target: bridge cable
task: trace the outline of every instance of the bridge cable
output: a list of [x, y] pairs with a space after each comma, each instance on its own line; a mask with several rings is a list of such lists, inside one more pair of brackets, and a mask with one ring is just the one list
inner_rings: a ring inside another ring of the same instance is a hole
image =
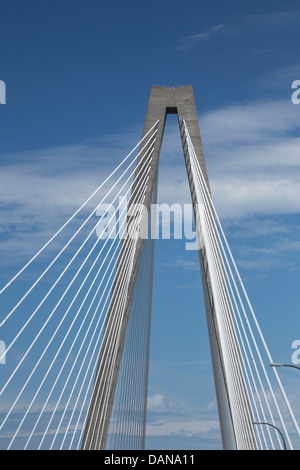
[[[194, 157], [194, 161], [201, 176], [202, 183], [206, 188], [205, 193], [209, 199], [208, 207], [213, 209], [214, 213], [215, 220], [217, 221], [231, 259], [233, 263], [234, 268], [238, 275], [239, 282], [245, 295], [248, 305], [250, 309], [251, 313], [255, 320], [255, 324], [259, 331], [259, 334], [262, 340], [264, 348], [266, 349], [266, 344], [260, 329], [249, 300], [239, 274], [238, 273], [236, 265], [234, 261], [225, 236], [218, 217], [216, 212], [204, 179], [198, 160]], [[264, 373], [266, 377], [269, 388], [271, 387], [269, 380], [264, 368], [255, 339], [250, 326], [249, 321], [244, 308], [243, 304], [241, 303], [242, 308], [245, 316], [245, 320], [255, 345]], [[298, 433], [299, 430], [292, 411], [280, 381], [277, 374], [276, 380], [279, 381], [279, 385], [284, 397], [285, 401], [293, 422]], [[281, 421], [281, 423], [286, 432], [286, 436], [291, 447], [290, 440], [285, 429], [285, 425], [272, 389], [271, 390], [271, 394]], [[267, 349], [267, 354], [270, 361], [272, 362], [270, 354]], [[239, 296], [238, 290], [236, 287], [235, 280], [233, 279], [236, 290]], [[222, 250], [224, 250], [223, 243], [222, 245]], [[189, 141], [190, 139], [189, 135], [188, 137]], [[231, 270], [230, 272], [231, 276], [232, 274]], [[240, 296], [239, 299], [241, 301]]]
[[[10, 410], [1, 424], [1, 429], [2, 429], [10, 414], [12, 410], [22, 394], [25, 388], [37, 367], [40, 361], [39, 360], [34, 369], [25, 383], [25, 385], [22, 389]], [[23, 358], [18, 365], [9, 379], [6, 383], [2, 388], [1, 393], [2, 394], [20, 366], [21, 364], [24, 360], [28, 353], [27, 349], [27, 353], [23, 356]], [[28, 321], [23, 327], [20, 331], [17, 336], [12, 342], [9, 346], [6, 351], [11, 348], [20, 335], [24, 330], [25, 326], [30, 322]], [[20, 428], [25, 419], [30, 408], [29, 408], [25, 414], [25, 415], [18, 428], [17, 433]], [[34, 398], [36, 398], [36, 397], [44, 382], [44, 380], [43, 380]], [[156, 130], [148, 141], [149, 144], [150, 140], [154, 137], [157, 131], [158, 130]], [[55, 356], [54, 361], [53, 359], [52, 365], [56, 358], [61, 348], [59, 348], [59, 350]], [[144, 159], [146, 154], [146, 157], [149, 151], [149, 147], [148, 149], [143, 157]], [[151, 158], [152, 152], [153, 154], [153, 148], [152, 151], [147, 159]], [[47, 348], [52, 341], [53, 339], [53, 335], [52, 338], [48, 344]], [[150, 150], [153, 145], [155, 141], [155, 138], [151, 145]], [[35, 339], [33, 343], [38, 339], [39, 335], [35, 338]], [[120, 192], [124, 187], [126, 183], [125, 183], [122, 188], [119, 192], [118, 194], [120, 194]], [[16, 436], [16, 433], [10, 445], [11, 445]], [[139, 166], [143, 159], [138, 163], [137, 167]], [[2, 326], [4, 322], [9, 318], [7, 316], [6, 320], [0, 325]], [[139, 156], [142, 150], [141, 150], [138, 155], [135, 159]], [[72, 323], [72, 327], [73, 326], [75, 319]], [[28, 445], [30, 439], [29, 438], [27, 445]], [[128, 182], [129, 178], [128, 178], [126, 182]], [[71, 328], [70, 326], [69, 330], [70, 332]], [[44, 405], [43, 409], [44, 411], [45, 407]], [[92, 268], [91, 268], [89, 272], [90, 273]], [[132, 176], [133, 174], [135, 172], [132, 172]], [[99, 256], [99, 254], [97, 258], [98, 260]], [[85, 298], [86, 300], [87, 296], [87, 294]], [[46, 324], [47, 324], [48, 320], [47, 319]], [[56, 331], [57, 333], [58, 329], [58, 327]], [[55, 381], [55, 385], [56, 383], [58, 381]], [[69, 263], [68, 267], [71, 264]], [[79, 335], [77, 334], [76, 338]], [[118, 181], [120, 181], [120, 177]], [[44, 354], [45, 353], [43, 353], [42, 358]], [[32, 405], [34, 399], [31, 404]], [[143, 150], [145, 147], [144, 145]], [[103, 262], [102, 265], [100, 266], [103, 266]], [[70, 309], [69, 307], [68, 312]], [[45, 326], [45, 325], [44, 325], [43, 330]], [[47, 372], [46, 377], [48, 374]], [[31, 349], [32, 345], [31, 347], [29, 349]], [[95, 262], [93, 265], [94, 266]], [[100, 269], [98, 272], [99, 273]], [[86, 278], [87, 280], [87, 275]]]
[[[115, 322], [120, 320], [119, 319], [118, 317], [116, 320], [115, 318], [113, 325], [112, 323], [112, 327], [115, 331]], [[99, 402], [99, 397], [97, 397], [97, 401]], [[108, 357], [108, 354], [106, 354], [105, 357]], [[93, 435], [95, 432], [95, 430], [93, 430]], [[99, 437], [96, 439], [99, 440]], [[98, 389], [98, 393], [99, 395], [99, 391]], [[121, 310], [120, 310], [121, 312], [123, 311]], [[120, 318], [120, 313], [119, 316]], [[119, 324], [120, 326], [120, 321]], [[115, 335], [116, 337], [116, 334]], [[95, 411], [94, 412], [95, 414]]]
[[156, 122], [143, 137], [135, 147], [131, 151], [112, 172], [90, 196], [63, 225], [48, 241], [24, 266], [0, 291], [0, 295], [22, 274], [25, 270], [50, 244], [63, 230], [78, 214], [109, 180], [128, 159], [133, 153], [155, 128], [159, 122], [158, 119]]
[[[112, 244], [102, 263], [93, 282], [91, 283], [88, 291], [81, 305], [79, 310], [76, 315], [76, 317], [73, 319], [72, 326], [77, 316], [80, 310], [96, 280], [104, 263], [106, 260], [113, 245]], [[48, 397], [44, 404], [43, 410], [47, 404], [47, 403], [55, 385], [63, 369], [59, 373]], [[46, 432], [51, 423], [55, 411], [59, 403], [59, 399], [55, 408], [50, 421], [47, 427]], [[56, 352], [56, 355], [51, 364], [47, 372], [47, 376], [50, 371], [52, 364], [56, 358], [58, 353], [60, 349]], [[111, 230], [107, 240], [109, 240], [109, 236], [114, 232], [114, 229], [117, 225], [117, 221]], [[64, 364], [66, 363], [71, 352], [73, 348], [71, 348], [68, 353], [65, 359]], [[77, 338], [84, 323], [82, 323], [78, 331], [75, 339]], [[60, 397], [61, 397], [68, 382], [67, 380], [61, 393]], [[93, 264], [97, 261], [100, 256], [102, 249], [97, 256], [97, 257]], [[102, 283], [103, 277], [97, 289], [97, 293], [98, 292]], [[82, 344], [79, 351], [77, 352], [77, 358], [82, 348], [83, 344]], [[116, 252], [120, 244], [121, 238], [115, 250]], [[123, 210], [120, 215], [121, 216], [127, 208], [123, 208]], [[121, 234], [121, 228], [119, 228], [118, 234]], [[64, 416], [66, 409], [65, 409], [64, 413], [61, 419], [62, 420]], [[85, 319], [89, 312], [90, 308], [86, 314]], [[73, 387], [73, 390], [76, 384], [76, 380]], [[151, 157], [152, 153], [151, 152], [148, 158]], [[114, 254], [110, 261], [112, 261]], [[70, 401], [72, 393], [69, 398]], [[63, 344], [59, 347], [61, 348]], [[44, 380], [47, 377], [45, 376]], [[64, 340], [65, 342], [66, 336]], [[73, 370], [74, 364], [72, 368]], [[34, 432], [34, 428], [32, 432]], [[124, 225], [124, 220], [123, 223]]]

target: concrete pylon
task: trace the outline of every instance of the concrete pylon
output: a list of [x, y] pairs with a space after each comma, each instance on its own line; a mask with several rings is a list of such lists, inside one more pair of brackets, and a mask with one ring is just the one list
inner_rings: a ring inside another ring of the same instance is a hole
[[[182, 129], [182, 122], [185, 121], [201, 168], [208, 188], [209, 183], [203, 151], [192, 85], [179, 87], [166, 87], [152, 86], [149, 99], [142, 137], [159, 121], [155, 147], [152, 157], [151, 167], [144, 204], [149, 212], [153, 196], [156, 192], [156, 187], [160, 152], [167, 114], [177, 114], [178, 118], [191, 196], [195, 217], [197, 216], [196, 193], [188, 157], [187, 148]], [[230, 450], [238, 448], [236, 432], [234, 426], [226, 373], [216, 318], [213, 294], [205, 249], [205, 245], [199, 249], [199, 256], [209, 338], [221, 430], [223, 444], [223, 448]], [[104, 381], [94, 383], [94, 390], [88, 414], [85, 433], [82, 446], [83, 449], [104, 449], [113, 406], [120, 364], [133, 295], [143, 244], [143, 239], [139, 238], [136, 245], [133, 261], [133, 266], [128, 285], [127, 297], [120, 338], [115, 347], [117, 351], [117, 358], [114, 369], [110, 371], [111, 362], [108, 357], [105, 376], [110, 372], [113, 377], [112, 384], [110, 385], [108, 406], [103, 409], [103, 403], [97, 399], [99, 389], [104, 389], [109, 385]], [[119, 267], [117, 271], [112, 294], [112, 302], [117, 294], [120, 283], [122, 279], [120, 273], [122, 266], [122, 254], [126, 249], [126, 240], [124, 240], [121, 249]], [[94, 428], [101, 429], [101, 439], [96, 440], [88, 430]], [[109, 326], [113, 321], [116, 311], [110, 307], [107, 322]], [[255, 448], [255, 438], [249, 435], [249, 448]], [[99, 364], [103, 363], [103, 353], [100, 351]], [[97, 404], [98, 413], [93, 415], [92, 410]], [[134, 179], [134, 185], [139, 185], [139, 178]], [[240, 387], [246, 388], [243, 382]], [[248, 413], [251, 418], [250, 407]], [[101, 351], [107, 350], [104, 346]], [[243, 376], [242, 370], [239, 376]], [[142, 153], [139, 158], [143, 158]]]

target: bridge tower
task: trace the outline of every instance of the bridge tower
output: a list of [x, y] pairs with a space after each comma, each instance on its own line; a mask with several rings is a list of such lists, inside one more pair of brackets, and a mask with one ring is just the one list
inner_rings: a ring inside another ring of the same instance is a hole
[[[143, 448], [145, 437], [149, 350], [153, 267], [154, 241], [139, 237], [136, 243], [132, 257], [128, 261], [129, 239], [123, 239], [108, 314], [106, 328], [98, 361], [98, 371], [102, 372], [96, 375], [92, 397], [88, 413], [82, 447], [84, 449], [101, 449], [105, 448], [117, 387], [122, 359], [124, 352], [128, 327], [133, 312], [140, 277], [147, 273], [146, 301], [144, 305], [145, 315], [145, 340], [141, 349], [143, 367], [141, 393], [143, 397], [140, 414], [141, 418], [137, 432], [142, 437], [138, 442], [138, 447]], [[230, 345], [221, 333], [216, 312], [217, 300], [212, 286], [214, 273], [210, 272], [205, 244], [199, 247], [199, 258], [201, 273], [215, 385], [223, 445], [224, 449], [256, 448], [253, 426], [253, 419], [246, 393], [240, 393], [233, 396], [231, 385], [238, 376], [239, 391], [246, 389], [241, 364], [233, 371], [228, 365], [227, 356], [233, 349], [235, 355], [239, 357], [239, 347], [235, 332], [233, 319], [229, 318], [230, 324]], [[209, 191], [209, 183], [203, 151], [196, 108], [192, 86], [169, 87], [152, 86], [149, 99], [142, 137], [158, 122], [155, 147], [152, 157], [150, 172], [145, 193], [144, 205], [150, 215], [152, 202], [156, 202], [159, 158], [167, 114], [177, 114], [186, 167], [197, 230], [201, 232], [194, 179], [189, 158], [185, 127], [189, 130], [190, 139]], [[111, 326], [120, 321], [119, 333], [117, 337], [111, 338]], [[135, 188], [142, 184], [137, 170], [132, 189], [132, 202]], [[243, 407], [245, 419], [241, 423], [236, 416], [235, 409]], [[243, 427], [248, 438], [241, 443], [237, 429]], [[226, 295], [227, 289], [225, 276], [220, 275], [223, 283], [222, 288]], [[131, 269], [124, 272], [124, 266], [130, 262]], [[221, 254], [218, 261], [222, 267]], [[131, 224], [132, 220], [128, 218], [127, 225]], [[142, 151], [137, 164], [143, 157]], [[111, 343], [111, 347], [105, 347]]]

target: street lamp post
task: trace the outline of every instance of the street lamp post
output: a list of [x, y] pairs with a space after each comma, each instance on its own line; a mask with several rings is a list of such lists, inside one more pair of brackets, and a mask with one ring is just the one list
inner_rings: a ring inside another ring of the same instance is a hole
[[284, 450], [287, 450], [285, 440], [283, 435], [281, 431], [274, 425], [270, 423], [266, 422], [253, 422], [254, 425], [265, 425], [273, 427], [280, 435], [282, 439], [283, 445]]
[[297, 366], [293, 364], [285, 364], [275, 363], [271, 363], [270, 366], [273, 367], [288, 367], [295, 368], [299, 370], [300, 370], [300, 366]]

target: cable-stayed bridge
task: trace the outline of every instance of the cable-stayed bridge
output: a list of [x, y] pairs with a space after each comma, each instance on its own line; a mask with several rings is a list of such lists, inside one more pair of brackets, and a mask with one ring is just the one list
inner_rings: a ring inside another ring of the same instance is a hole
[[156, 219], [159, 157], [167, 114], [177, 114], [193, 211], [217, 401], [223, 445], [224, 449], [292, 449], [299, 446], [300, 431], [286, 392], [275, 368], [269, 368], [273, 360], [239, 272], [213, 202], [203, 152], [192, 86], [172, 88], [152, 86], [150, 95], [142, 138], [83, 204], [12, 278], [0, 289], [0, 338], [5, 340], [5, 351], [0, 351], [2, 364], [0, 388], [1, 406], [0, 438], [5, 449], [143, 449], [145, 445], [148, 377], [155, 239], [157, 235]]

